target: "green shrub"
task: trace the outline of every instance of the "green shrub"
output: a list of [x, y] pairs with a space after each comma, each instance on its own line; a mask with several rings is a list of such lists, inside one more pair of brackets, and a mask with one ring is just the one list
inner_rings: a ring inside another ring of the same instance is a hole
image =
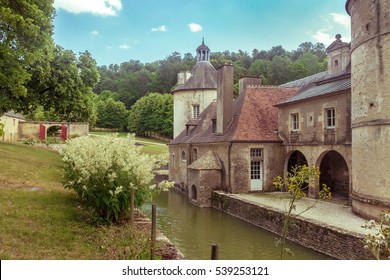
[[130, 198], [131, 190], [135, 188], [135, 203], [136, 207], [140, 207], [145, 201], [163, 189], [167, 189], [171, 184], [166, 182], [161, 183], [158, 187], [152, 184], [154, 178], [153, 170], [159, 167], [161, 160], [141, 153], [138, 147], [135, 146], [133, 136], [123, 137], [120, 138], [115, 136], [93, 137], [83, 136], [68, 141], [61, 153], [65, 162], [64, 187], [75, 190], [81, 200], [85, 202], [86, 206], [93, 210], [97, 223], [108, 223], [117, 222], [127, 217], [130, 210]]

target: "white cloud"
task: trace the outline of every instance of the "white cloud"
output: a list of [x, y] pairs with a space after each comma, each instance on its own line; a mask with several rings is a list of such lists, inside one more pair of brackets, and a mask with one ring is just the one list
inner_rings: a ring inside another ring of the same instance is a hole
[[[310, 35], [317, 41], [324, 44], [326, 46], [331, 44], [335, 39], [335, 34], [339, 34], [343, 35], [342, 39], [345, 43], [350, 41], [350, 18], [342, 14], [332, 13], [327, 16], [322, 17], [323, 24], [323, 28], [315, 32], [309, 32]], [[344, 28], [340, 28], [340, 24], [342, 27]]]
[[339, 24], [343, 26], [347, 29], [351, 28], [350, 27], [350, 18], [347, 16], [342, 14], [332, 13], [330, 15], [335, 23]]
[[168, 30], [166, 26], [164, 25], [154, 28], [151, 29], [152, 32], [166, 32]]
[[128, 49], [131, 47], [126, 43], [122, 43], [124, 44], [119, 45], [119, 48], [124, 49]]
[[96, 30], [93, 31], [88, 34], [91, 35], [93, 37], [99, 37], [100, 35], [98, 31]]
[[327, 32], [327, 30], [321, 29], [311, 36], [319, 42], [324, 44], [325, 46], [329, 45], [335, 40], [335, 36], [325, 32]]
[[191, 32], [199, 32], [203, 30], [202, 26], [199, 24], [195, 23], [192, 23], [188, 24], [189, 29], [190, 27]]
[[122, 10], [122, 0], [54, 0], [54, 7], [57, 9], [62, 9], [72, 13], [78, 14], [83, 13], [91, 13], [96, 15], [107, 16], [117, 16], [118, 12]]

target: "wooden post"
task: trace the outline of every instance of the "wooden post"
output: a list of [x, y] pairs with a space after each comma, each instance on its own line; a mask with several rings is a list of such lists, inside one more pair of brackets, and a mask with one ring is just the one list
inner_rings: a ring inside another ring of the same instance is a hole
[[155, 256], [155, 252], [156, 238], [156, 205], [154, 202], [152, 205], [152, 218], [151, 235], [151, 255], [150, 259], [153, 260], [154, 260]]
[[135, 216], [134, 206], [135, 196], [135, 191], [133, 187], [131, 190], [130, 201], [131, 199], [130, 204], [130, 220], [132, 226], [134, 224]]
[[219, 244], [215, 243], [213, 243], [212, 246], [211, 256], [211, 260], [219, 260]]

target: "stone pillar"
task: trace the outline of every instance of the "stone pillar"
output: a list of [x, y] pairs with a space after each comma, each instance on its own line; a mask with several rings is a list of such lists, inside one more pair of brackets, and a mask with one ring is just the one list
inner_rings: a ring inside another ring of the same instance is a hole
[[390, 0], [378, 0], [374, 1], [360, 0], [347, 0], [346, 8], [351, 17], [351, 25], [352, 37], [351, 48], [352, 102], [351, 106], [352, 120], [352, 205], [353, 211], [367, 218], [378, 218], [382, 210], [390, 212], [390, 20]]

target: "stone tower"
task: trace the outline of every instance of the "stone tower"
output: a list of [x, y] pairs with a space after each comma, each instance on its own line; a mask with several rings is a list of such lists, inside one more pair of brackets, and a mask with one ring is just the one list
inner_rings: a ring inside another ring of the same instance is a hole
[[196, 49], [197, 55], [197, 61], [191, 72], [187, 71], [178, 73], [178, 84], [172, 92], [174, 100], [174, 138], [176, 138], [182, 131], [186, 129], [189, 122], [196, 123], [199, 115], [210, 103], [217, 98], [217, 72], [210, 62], [210, 48], [205, 44], [203, 39], [201, 45]]
[[351, 121], [352, 131], [352, 203], [353, 211], [367, 218], [378, 218], [382, 210], [390, 212], [390, 0], [347, 0], [346, 9], [351, 17], [351, 26], [352, 36], [351, 49], [352, 101], [351, 108], [352, 117]]

